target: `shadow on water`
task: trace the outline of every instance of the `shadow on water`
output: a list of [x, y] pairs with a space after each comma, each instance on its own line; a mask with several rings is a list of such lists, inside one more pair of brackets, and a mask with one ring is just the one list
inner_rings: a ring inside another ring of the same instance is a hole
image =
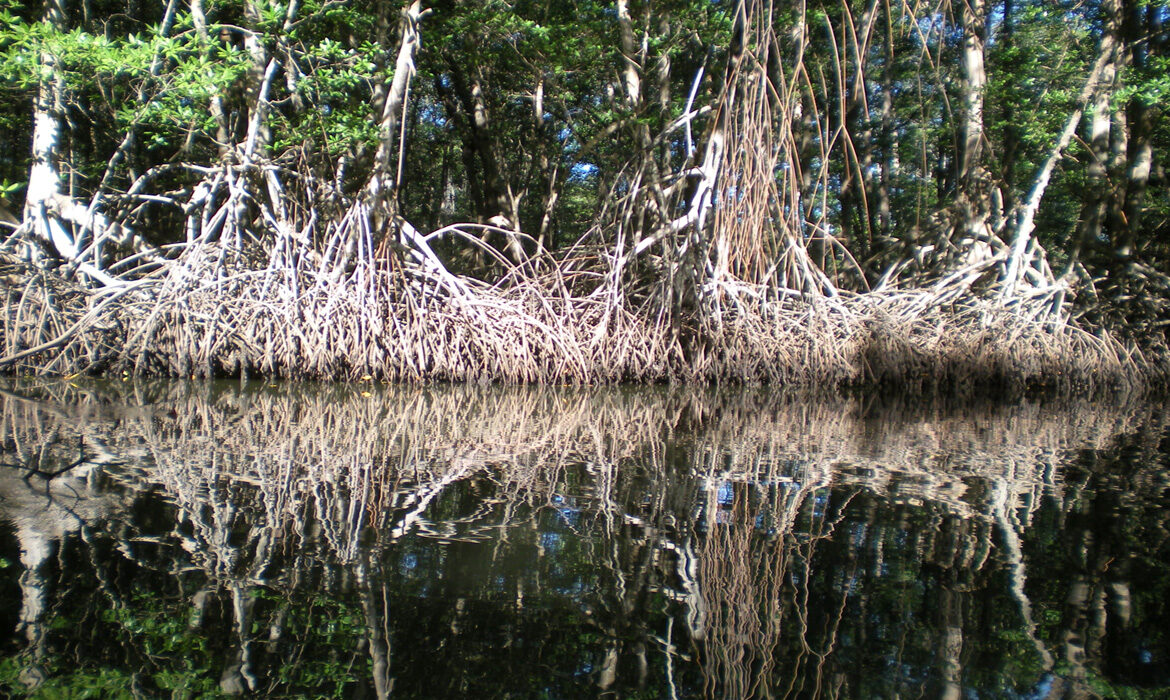
[[1168, 692], [1170, 685], [1170, 417], [1163, 406], [938, 404], [858, 398], [815, 399], [749, 390], [495, 388], [18, 382], [0, 390], [0, 626], [0, 687], [14, 693], [179, 696], [230, 694], [398, 697], [1105, 697]]

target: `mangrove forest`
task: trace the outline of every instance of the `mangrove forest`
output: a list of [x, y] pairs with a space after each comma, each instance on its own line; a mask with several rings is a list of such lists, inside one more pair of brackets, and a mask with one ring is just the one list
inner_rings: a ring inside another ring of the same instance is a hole
[[1170, 193], [1164, 168], [1170, 125], [1161, 115], [1170, 87], [1170, 3], [1165, 0], [620, 0], [609, 2], [292, 0], [0, 0], [0, 372], [15, 374], [601, 383], [635, 381], [1039, 388], [1090, 391], [1164, 386], [1170, 376]]

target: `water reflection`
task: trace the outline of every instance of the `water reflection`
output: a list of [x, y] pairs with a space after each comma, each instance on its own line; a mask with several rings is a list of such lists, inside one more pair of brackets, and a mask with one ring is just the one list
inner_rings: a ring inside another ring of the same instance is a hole
[[108, 694], [202, 694], [572, 697], [1057, 697], [1104, 696], [1169, 686], [1170, 439], [1162, 407], [926, 405], [858, 399], [808, 400], [761, 391], [599, 390], [449, 387], [278, 387], [211, 384], [21, 384], [0, 391], [0, 588], [0, 624], [9, 631], [0, 661], [0, 688], [53, 695], [93, 686]]

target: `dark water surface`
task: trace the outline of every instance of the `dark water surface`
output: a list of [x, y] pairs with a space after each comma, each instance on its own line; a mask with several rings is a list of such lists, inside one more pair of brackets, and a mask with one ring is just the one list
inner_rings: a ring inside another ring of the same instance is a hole
[[3, 385], [0, 399], [0, 694], [109, 697], [267, 696], [576, 698], [767, 697], [919, 698], [1169, 697], [1170, 677], [1170, 416], [1164, 405], [930, 403], [861, 398], [809, 399], [763, 390], [572, 390], [516, 388], [50, 383], [25, 381]]

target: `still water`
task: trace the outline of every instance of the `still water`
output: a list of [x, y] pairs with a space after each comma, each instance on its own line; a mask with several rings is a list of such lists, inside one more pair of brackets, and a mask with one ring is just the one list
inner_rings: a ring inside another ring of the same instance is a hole
[[1157, 404], [907, 402], [872, 396], [812, 398], [761, 390], [576, 389], [21, 382], [0, 386], [0, 694], [108, 697], [212, 697], [223, 694], [326, 697], [932, 698], [1170, 697], [1170, 411]]

